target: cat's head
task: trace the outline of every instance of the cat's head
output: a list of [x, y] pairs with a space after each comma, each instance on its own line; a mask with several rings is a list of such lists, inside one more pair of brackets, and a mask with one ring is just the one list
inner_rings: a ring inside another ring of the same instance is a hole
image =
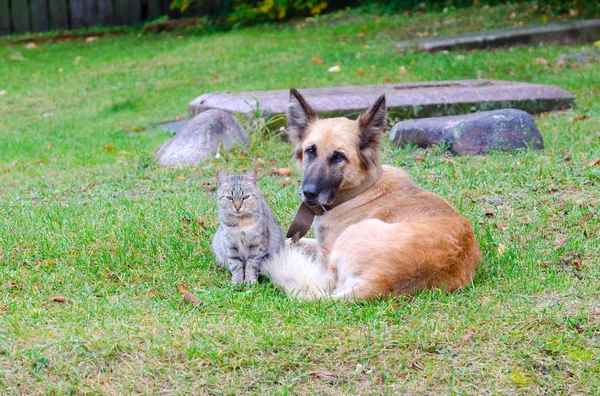
[[253, 213], [259, 204], [257, 182], [257, 172], [254, 170], [246, 174], [231, 175], [221, 172], [217, 172], [217, 177], [218, 187], [217, 192], [219, 208], [225, 213], [237, 216], [246, 216]]

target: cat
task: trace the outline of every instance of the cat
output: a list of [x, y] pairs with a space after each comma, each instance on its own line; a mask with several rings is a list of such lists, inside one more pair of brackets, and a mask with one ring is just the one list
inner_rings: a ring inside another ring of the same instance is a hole
[[217, 172], [217, 194], [219, 210], [219, 226], [215, 234], [212, 245], [218, 264], [230, 270], [233, 284], [251, 284], [255, 282], [260, 272], [263, 262], [270, 257], [284, 246], [284, 234], [282, 229], [276, 222], [270, 208], [259, 192], [257, 185], [257, 174], [254, 170], [246, 174], [234, 175], [229, 176], [221, 172]]

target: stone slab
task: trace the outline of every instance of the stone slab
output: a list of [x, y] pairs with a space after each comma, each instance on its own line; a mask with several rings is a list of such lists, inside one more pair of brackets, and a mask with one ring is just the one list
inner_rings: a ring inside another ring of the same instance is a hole
[[552, 44], [570, 44], [582, 42], [591, 42], [600, 40], [600, 19], [550, 23], [539, 25], [531, 25], [519, 27], [468, 33], [449, 36], [429, 38], [413, 41], [403, 41], [396, 44], [396, 49], [403, 50], [413, 47], [430, 52], [455, 49], [477, 49], [498, 46], [523, 45], [537, 45], [541, 43]]
[[438, 117], [404, 121], [395, 125], [390, 132], [390, 140], [399, 145], [403, 146], [411, 143], [420, 147], [426, 147], [448, 145], [450, 151], [456, 155], [475, 154], [485, 154], [491, 150], [538, 149], [543, 149], [543, 139], [531, 115], [520, 110], [512, 109], [497, 110], [456, 116]]
[[[573, 104], [576, 97], [558, 86], [532, 84], [498, 80], [486, 80], [482, 79], [379, 85], [299, 89], [302, 94], [313, 108], [323, 117], [340, 116], [354, 116], [370, 106], [380, 95], [385, 94], [388, 113], [391, 117], [414, 118], [460, 114], [504, 108], [516, 108], [532, 113], [569, 109]], [[257, 108], [265, 117], [285, 113], [289, 99], [289, 90], [207, 93], [193, 100], [188, 106], [191, 117], [208, 109], [219, 109], [253, 117]]]

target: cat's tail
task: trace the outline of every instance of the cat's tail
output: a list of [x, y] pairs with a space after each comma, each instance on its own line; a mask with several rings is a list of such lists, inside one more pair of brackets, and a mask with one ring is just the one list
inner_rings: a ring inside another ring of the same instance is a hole
[[296, 247], [286, 246], [268, 260], [263, 264], [262, 271], [277, 287], [281, 288], [290, 296], [305, 300], [311, 300], [325, 298], [329, 296], [333, 281], [332, 277], [328, 274], [326, 268], [319, 262]]

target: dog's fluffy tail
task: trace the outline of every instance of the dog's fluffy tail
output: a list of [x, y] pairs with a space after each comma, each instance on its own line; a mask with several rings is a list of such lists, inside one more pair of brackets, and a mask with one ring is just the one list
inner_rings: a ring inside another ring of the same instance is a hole
[[305, 254], [301, 249], [294, 247], [286, 246], [264, 263], [261, 271], [278, 287], [283, 289], [288, 295], [293, 296], [299, 299], [310, 300], [325, 298], [329, 295], [333, 280], [323, 265], [313, 258]]

